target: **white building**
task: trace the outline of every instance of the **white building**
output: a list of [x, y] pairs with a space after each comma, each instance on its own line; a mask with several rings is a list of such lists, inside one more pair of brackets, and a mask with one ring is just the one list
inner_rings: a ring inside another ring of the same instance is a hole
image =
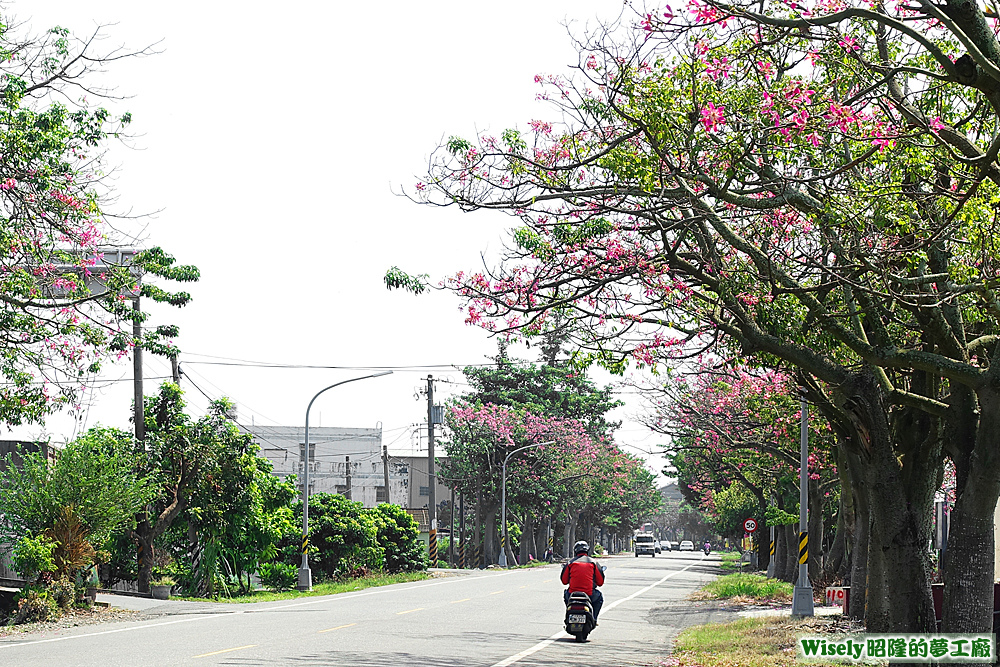
[[[382, 452], [382, 433], [380, 428], [310, 427], [309, 476], [310, 493], [325, 492], [347, 495], [369, 508], [386, 501], [405, 506], [409, 498], [407, 465], [389, 460], [389, 492], [386, 496]], [[282, 480], [291, 475], [296, 475], [298, 488], [301, 492], [303, 475], [304, 427], [270, 426], [255, 425], [244, 429], [254, 436], [261, 448], [260, 455], [272, 462], [274, 474]]]

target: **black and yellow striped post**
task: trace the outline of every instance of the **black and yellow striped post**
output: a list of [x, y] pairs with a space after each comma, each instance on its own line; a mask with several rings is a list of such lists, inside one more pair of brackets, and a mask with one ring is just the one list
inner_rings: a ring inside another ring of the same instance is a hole
[[458, 549], [458, 566], [460, 569], [464, 569], [466, 565], [465, 550], [465, 540], [463, 539], [459, 542]]
[[802, 565], [807, 564], [808, 558], [808, 531], [799, 532], [799, 564]]
[[482, 549], [481, 544], [477, 537], [474, 542], [474, 548], [473, 569], [481, 569], [482, 565]]
[[436, 529], [431, 528], [429, 532], [429, 546], [428, 550], [430, 567], [437, 567], [438, 557], [437, 532]]

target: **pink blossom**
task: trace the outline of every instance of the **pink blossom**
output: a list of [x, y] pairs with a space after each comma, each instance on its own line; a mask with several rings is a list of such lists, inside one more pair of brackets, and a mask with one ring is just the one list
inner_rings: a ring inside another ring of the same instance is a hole
[[714, 132], [718, 126], [725, 124], [724, 109], [724, 105], [715, 106], [713, 102], [708, 102], [706, 106], [701, 111], [701, 122], [706, 132]]

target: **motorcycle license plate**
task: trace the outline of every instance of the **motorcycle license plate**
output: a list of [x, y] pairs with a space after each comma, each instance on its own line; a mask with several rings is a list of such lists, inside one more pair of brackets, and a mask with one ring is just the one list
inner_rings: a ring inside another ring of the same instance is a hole
[[568, 620], [569, 623], [578, 624], [582, 624], [586, 622], [586, 616], [582, 614], [570, 614]]

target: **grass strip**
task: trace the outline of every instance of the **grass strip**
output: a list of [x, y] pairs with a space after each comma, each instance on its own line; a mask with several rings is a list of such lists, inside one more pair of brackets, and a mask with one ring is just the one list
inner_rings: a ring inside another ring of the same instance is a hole
[[713, 624], [691, 627], [681, 632], [675, 643], [675, 650], [672, 656], [657, 663], [663, 667], [788, 667], [806, 664], [816, 667], [844, 667], [845, 663], [810, 661], [806, 663], [797, 660], [796, 637], [805, 634], [815, 634], [815, 629], [810, 625], [802, 627], [810, 621], [773, 616], [748, 618], [725, 624]]
[[227, 603], [240, 603], [263, 602], [336, 594], [361, 590], [367, 588], [425, 580], [431, 577], [427, 572], [407, 572], [394, 574], [380, 574], [342, 581], [324, 581], [316, 583], [311, 591], [300, 591], [296, 590], [279, 592], [265, 591], [256, 591], [250, 594], [231, 597], [207, 598], [185, 597], [172, 597], [171, 599], [220, 602]]
[[739, 597], [762, 601], [783, 601], [791, 599], [793, 588], [792, 584], [775, 579], [770, 579], [763, 575], [750, 573], [734, 573], [722, 576], [708, 583], [699, 591], [701, 599], [726, 599]]

